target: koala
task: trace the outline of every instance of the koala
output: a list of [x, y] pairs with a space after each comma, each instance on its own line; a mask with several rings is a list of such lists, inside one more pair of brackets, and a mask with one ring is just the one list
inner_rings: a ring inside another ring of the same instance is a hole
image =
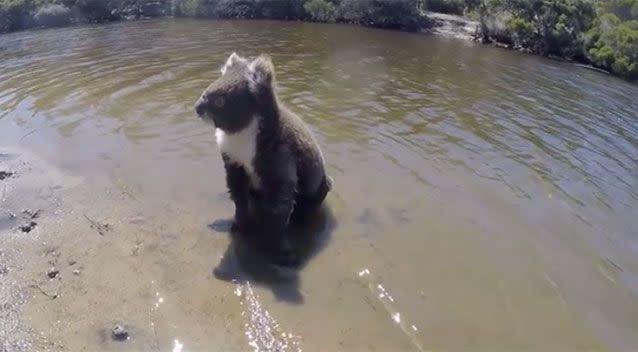
[[195, 104], [195, 111], [200, 118], [214, 125], [216, 142], [221, 153], [226, 173], [226, 183], [235, 206], [235, 214], [231, 231], [244, 231], [254, 226], [257, 219], [269, 238], [265, 241], [273, 251], [275, 261], [279, 264], [293, 265], [298, 261], [286, 233], [291, 220], [303, 218], [308, 213], [320, 207], [333, 185], [333, 179], [326, 174], [324, 158], [317, 142], [304, 121], [280, 102], [275, 91], [275, 72], [270, 56], [262, 54], [251, 61], [232, 52], [221, 69], [221, 75], [207, 87]]

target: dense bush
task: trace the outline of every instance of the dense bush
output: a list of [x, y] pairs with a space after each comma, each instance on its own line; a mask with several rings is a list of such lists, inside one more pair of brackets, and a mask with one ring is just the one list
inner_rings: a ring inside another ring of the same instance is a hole
[[553, 55], [575, 59], [581, 58], [583, 44], [582, 35], [583, 31], [590, 27], [595, 14], [594, 7], [591, 1], [587, 0], [501, 0], [497, 5], [500, 9], [509, 12], [512, 16], [507, 24], [507, 28], [511, 34], [513, 42], [518, 46], [543, 55]]
[[122, 18], [137, 18], [144, 15], [156, 16], [170, 14], [181, 16], [223, 18], [265, 18], [299, 20], [312, 19], [318, 21], [340, 21], [386, 28], [413, 30], [417, 29], [421, 23], [421, 16], [417, 8], [417, 0], [171, 0], [172, 6], [168, 6], [169, 0], [0, 0], [0, 32], [10, 31], [28, 27], [34, 24], [43, 25], [48, 22], [55, 26], [70, 22], [98, 22], [114, 20]]
[[507, 32], [515, 45], [545, 55], [554, 55], [592, 64], [628, 78], [638, 78], [638, 21], [634, 20], [638, 12], [638, 0], [606, 0], [595, 3], [590, 0], [491, 0], [492, 11], [505, 11], [511, 15], [506, 27]]
[[255, 18], [257, 14], [257, 1], [253, 0], [220, 0], [216, 5], [214, 9], [214, 13], [216, 17], [223, 18], [233, 18], [242, 19]]
[[340, 4], [338, 17], [343, 21], [353, 23], [383, 28], [387, 28], [409, 30], [416, 30], [420, 25], [421, 18], [417, 6], [417, 0], [342, 0]]
[[335, 20], [336, 16], [336, 7], [331, 3], [324, 0], [310, 0], [304, 4], [304, 9], [311, 17], [314, 21], [325, 22], [331, 22]]
[[417, 8], [417, 0], [179, 0], [177, 4], [177, 15], [186, 16], [199, 16], [219, 18], [267, 18], [297, 20], [311, 19], [317, 21], [338, 21], [385, 28], [393, 28], [409, 30], [416, 30], [420, 24], [421, 16]]
[[[210, 9], [214, 8], [214, 4], [209, 5], [205, 1], [199, 0], [180, 0], [175, 2], [175, 15], [179, 16], [192, 17], [205, 17]], [[212, 9], [210, 12], [212, 13]]]
[[462, 15], [466, 6], [466, 0], [425, 0], [424, 4], [424, 8], [429, 11], [436, 12], [451, 14]]
[[52, 27], [68, 25], [71, 21], [71, 10], [67, 7], [61, 4], [50, 4], [42, 7], [38, 9], [34, 16], [34, 21], [37, 26]]
[[29, 13], [30, 9], [28, 0], [0, 0], [0, 32], [18, 30], [27, 27], [29, 24]]
[[287, 19], [292, 20], [309, 18], [309, 16], [305, 9], [305, 3], [309, 0], [256, 0], [256, 13], [258, 18], [281, 19]]
[[590, 59], [596, 66], [611, 70], [613, 72], [634, 79], [638, 78], [638, 20], [621, 21], [614, 13], [609, 13], [602, 16], [596, 21], [596, 25], [588, 32], [588, 54]]
[[74, 9], [79, 20], [83, 22], [101, 22], [114, 20], [118, 18], [112, 14], [114, 10], [118, 8], [119, 3], [108, 0], [76, 0], [73, 10]]
[[425, 8], [450, 13], [471, 13], [480, 20], [480, 38], [485, 42], [495, 41], [513, 47], [544, 55], [552, 55], [591, 64], [628, 78], [638, 79], [638, 0], [461, 0], [463, 9], [459, 11], [459, 0], [425, 0]]
[[176, 10], [175, 15], [179, 16], [219, 18], [233, 18], [242, 19], [257, 18], [280, 19], [303, 19], [307, 17], [304, 7], [305, 0], [200, 0], [176, 0], [175, 3]]
[[612, 13], [622, 21], [634, 20], [638, 20], [638, 0], [606, 0], [598, 2], [603, 13]]

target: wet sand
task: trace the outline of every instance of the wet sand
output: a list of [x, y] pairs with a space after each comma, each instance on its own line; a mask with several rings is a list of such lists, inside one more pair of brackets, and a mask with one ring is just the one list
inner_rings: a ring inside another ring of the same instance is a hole
[[[111, 184], [102, 188], [93, 180], [65, 173], [30, 152], [18, 150], [2, 154], [8, 157], [0, 165], [14, 174], [5, 180], [2, 210], [9, 217], [3, 221], [2, 289], [6, 313], [1, 319], [3, 348], [9, 351], [152, 350], [196, 351], [207, 350], [212, 346], [231, 351], [257, 348], [278, 351], [302, 351], [303, 340], [297, 331], [311, 327], [318, 328], [334, 318], [319, 315], [308, 325], [294, 311], [317, 293], [308, 293], [297, 270], [271, 266], [245, 241], [231, 238], [226, 232], [227, 218], [200, 217], [211, 209], [217, 209], [217, 214], [228, 214], [232, 208], [226, 196], [221, 193], [205, 211], [191, 216], [172, 201], [157, 204], [147, 201], [124, 185]], [[338, 287], [359, 292], [360, 298], [328, 295], [330, 300], [347, 300], [368, 319], [385, 321], [377, 326], [362, 330], [351, 327], [344, 315], [340, 333], [325, 348], [357, 349], [363, 346], [412, 349], [417, 342], [396, 327], [382, 297], [374, 297], [381, 292], [367, 271], [357, 273], [350, 271], [339, 275]], [[327, 206], [320, 214], [303, 228], [296, 228], [296, 247], [308, 261], [326, 246], [337, 222]], [[272, 305], [287, 312], [288, 320], [281, 325], [265, 306]], [[112, 338], [112, 329], [117, 323], [125, 328], [130, 336], [124, 342]], [[378, 334], [385, 342], [365, 343], [369, 336]], [[33, 222], [38, 222], [28, 233], [22, 230]], [[32, 207], [22, 212], [16, 211], [27, 205]]]
[[[587, 333], [571, 305], [599, 294], [618, 271], [611, 263], [603, 263], [609, 272], [588, 285], [599, 289], [581, 293], [573, 275], [581, 272], [579, 259], [566, 256], [559, 243], [515, 243], [505, 228], [530, 231], [515, 212], [490, 219], [479, 214], [463, 216], [452, 226], [445, 220], [446, 205], [389, 208], [385, 214], [363, 206], [359, 215], [340, 208], [341, 224], [332, 212], [339, 208], [339, 197], [350, 192], [338, 188], [323, 216], [311, 228], [318, 237], [305, 266], [298, 272], [269, 267], [260, 256], [224, 233], [225, 216], [233, 207], [222, 193], [205, 204], [185, 206], [178, 201], [141, 194], [123, 180], [116, 184], [66, 173], [30, 153], [19, 150], [0, 165], [16, 174], [4, 181], [3, 211], [17, 215], [4, 223], [3, 236], [3, 287], [10, 314], [2, 319], [8, 351], [153, 350], [198, 351], [215, 347], [231, 351], [243, 351], [256, 346], [288, 346], [266, 350], [378, 350], [424, 351], [477, 349], [484, 350], [532, 349], [606, 350], [606, 346]], [[449, 204], [463, 201], [462, 185], [459, 189], [436, 192]], [[113, 340], [111, 328], [120, 323], [131, 334], [125, 342]], [[369, 236], [378, 236], [380, 228], [403, 240], [377, 238], [374, 244], [362, 240]], [[33, 220], [38, 224], [28, 234], [19, 229]], [[417, 216], [428, 224], [427, 229], [409, 220]], [[502, 200], [486, 197], [484, 203], [494, 207]], [[39, 211], [36, 220], [19, 210]], [[418, 232], [424, 235], [416, 242], [406, 234]], [[618, 314], [631, 316], [631, 305]], [[616, 295], [614, 299], [621, 302], [631, 296]], [[48, 276], [52, 267], [58, 270], [54, 278]], [[506, 262], [518, 262], [518, 268], [506, 266]], [[556, 267], [547, 265], [556, 259], [561, 263]], [[557, 281], [570, 284], [559, 289]], [[530, 247], [539, 255], [529, 256]], [[401, 258], [390, 255], [401, 250]]]

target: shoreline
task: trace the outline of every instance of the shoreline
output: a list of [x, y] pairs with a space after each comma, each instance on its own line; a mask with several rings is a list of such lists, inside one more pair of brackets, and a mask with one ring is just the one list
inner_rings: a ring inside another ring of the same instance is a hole
[[494, 40], [490, 43], [482, 43], [477, 35], [480, 22], [462, 16], [440, 13], [430, 12], [426, 12], [425, 15], [434, 20], [436, 24], [430, 28], [420, 30], [421, 33], [435, 35], [469, 41], [482, 45], [518, 52], [560, 62], [566, 63], [621, 79], [630, 83], [636, 83], [636, 82], [618, 75], [613, 74], [611, 71], [595, 66], [590, 63], [576, 61], [556, 56], [545, 56], [523, 49], [515, 48]]
[[[586, 69], [618, 78], [629, 83], [636, 84], [634, 80], [618, 75], [606, 69], [595, 66], [590, 63], [571, 60], [562, 57], [546, 56], [520, 48], [516, 48], [494, 40], [489, 43], [483, 43], [479, 40], [478, 33], [479, 22], [463, 16], [433, 12], [423, 12], [422, 17], [423, 21], [430, 23], [416, 30], [409, 30], [398, 28], [386, 28], [378, 26], [346, 22], [334, 22], [333, 24], [357, 26], [380, 30], [424, 34], [456, 39], [492, 47], [518, 52], [574, 65]], [[261, 21], [302, 22], [322, 24], [324, 22], [320, 22], [298, 19], [238, 18], [230, 18], [226, 19], [191, 16], [183, 16], [167, 15], [165, 16], [144, 16], [137, 18], [125, 18], [109, 21], [75, 22], [60, 26], [36, 26], [14, 31], [0, 32], [0, 37], [15, 33], [53, 29], [71, 28], [81, 26], [91, 26], [143, 21], [170, 20], [188, 19], [210, 21], [220, 20], [229, 21]]]

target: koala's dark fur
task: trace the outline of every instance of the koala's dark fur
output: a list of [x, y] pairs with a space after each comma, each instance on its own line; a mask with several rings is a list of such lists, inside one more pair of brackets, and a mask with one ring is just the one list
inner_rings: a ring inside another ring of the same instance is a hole
[[[212, 121], [217, 129], [217, 134], [226, 172], [226, 182], [235, 205], [235, 217], [232, 230], [245, 230], [257, 220], [270, 237], [267, 241], [275, 252], [275, 260], [280, 264], [294, 264], [297, 259], [290, 245], [286, 231], [291, 219], [299, 218], [319, 207], [332, 187], [332, 180], [326, 173], [322, 153], [312, 134], [301, 118], [289, 110], [279, 101], [275, 91], [275, 77], [273, 64], [268, 56], [262, 55], [251, 61], [242, 58], [233, 53], [222, 69], [222, 75], [205, 90], [195, 106], [196, 113], [205, 120]], [[254, 156], [243, 162], [233, 157], [233, 153], [222, 148], [223, 138], [232, 138], [246, 132], [256, 122]]]

